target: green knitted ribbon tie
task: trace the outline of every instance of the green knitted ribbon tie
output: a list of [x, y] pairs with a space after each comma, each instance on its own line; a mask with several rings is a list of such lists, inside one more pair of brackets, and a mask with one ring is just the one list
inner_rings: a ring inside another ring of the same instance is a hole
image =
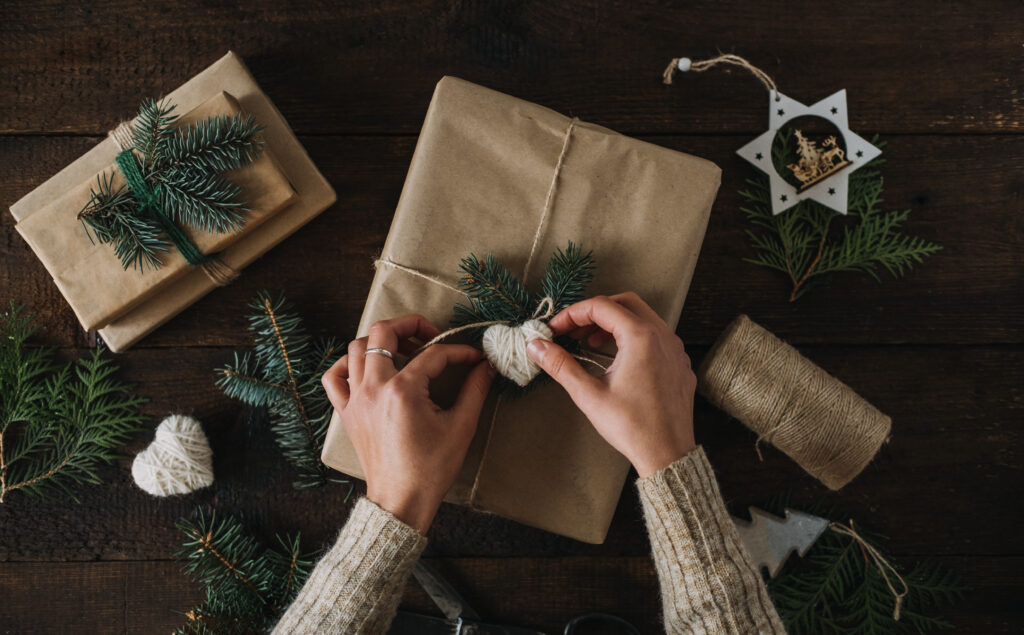
[[126, 180], [130, 189], [140, 204], [143, 212], [148, 211], [160, 224], [171, 241], [190, 265], [199, 265], [209, 262], [211, 258], [203, 254], [198, 248], [173, 221], [164, 214], [160, 206], [159, 185], [151, 187], [142, 174], [131, 150], [123, 150], [116, 157], [115, 161]]

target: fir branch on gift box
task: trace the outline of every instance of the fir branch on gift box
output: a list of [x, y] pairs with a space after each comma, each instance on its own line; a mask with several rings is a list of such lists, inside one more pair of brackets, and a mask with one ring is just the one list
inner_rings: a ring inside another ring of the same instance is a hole
[[[909, 216], [909, 211], [885, 211], [881, 209], [883, 180], [878, 169], [884, 159], [876, 159], [849, 176], [848, 213], [845, 218], [813, 200], [805, 200], [775, 217], [771, 210], [769, 180], [765, 174], [746, 181], [749, 188], [739, 191], [746, 203], [741, 209], [756, 228], [746, 233], [757, 255], [744, 261], [779, 271], [788, 276], [792, 286], [789, 300], [793, 302], [831, 273], [863, 271], [880, 282], [879, 265], [896, 279], [942, 247], [921, 238], [901, 233], [901, 225]], [[797, 160], [791, 130], [781, 130], [772, 150], [773, 167], [781, 173], [788, 173], [785, 166]], [[881, 146], [876, 135], [871, 143]]]
[[193, 520], [181, 518], [176, 526], [186, 539], [176, 555], [185, 561], [184, 572], [205, 586], [206, 600], [185, 614], [187, 622], [176, 631], [182, 635], [194, 635], [218, 633], [251, 633], [268, 631], [295, 597], [312, 570], [316, 554], [303, 552], [300, 535], [279, 537], [275, 546], [267, 547], [246, 531], [241, 522], [232, 516], [220, 517], [196, 509]]
[[21, 308], [12, 303], [10, 310], [0, 316], [0, 503], [16, 489], [40, 497], [62, 492], [75, 500], [74, 487], [83, 484], [97, 484], [102, 482], [96, 468], [117, 458], [116, 449], [124, 444], [140, 426], [143, 418], [138, 409], [146, 400], [132, 394], [132, 386], [116, 379], [117, 365], [103, 357], [100, 349], [72, 363], [63, 364], [56, 361], [53, 349], [29, 346], [28, 341], [37, 328]]
[[254, 342], [253, 350], [235, 355], [234, 362], [218, 370], [217, 383], [228, 396], [243, 401], [251, 406], [267, 408], [276, 440], [286, 459], [300, 473], [295, 488], [318, 487], [329, 481], [347, 483], [332, 476], [333, 472], [321, 462], [320, 457], [332, 411], [332, 407], [320, 382], [321, 376], [340, 357], [341, 349], [334, 339], [314, 340], [305, 330], [301, 319], [283, 297], [273, 299], [265, 292], [261, 292], [250, 305], [249, 330]]
[[162, 265], [160, 255], [174, 245], [195, 265], [203, 258], [177, 225], [207, 232], [224, 233], [240, 231], [245, 222], [245, 214], [248, 210], [239, 187], [221, 175], [226, 172], [245, 166], [260, 156], [263, 146], [260, 136], [262, 128], [250, 114], [212, 116], [183, 128], [175, 128], [174, 105], [164, 101], [146, 100], [141, 107], [132, 129], [132, 152], [117, 160], [124, 173], [123, 160], [128, 160], [132, 172], [139, 171], [136, 184], [126, 172], [128, 185], [114, 189], [110, 174], [101, 174], [88, 202], [78, 215], [89, 236], [102, 244], [111, 243], [124, 269], [135, 268], [141, 271]]
[[456, 327], [479, 322], [502, 321], [520, 323], [530, 318], [545, 297], [550, 297], [553, 303], [552, 314], [557, 313], [568, 306], [585, 298], [585, 290], [593, 278], [595, 266], [592, 252], [583, 252], [580, 246], [570, 241], [564, 250], [559, 249], [551, 258], [543, 279], [541, 293], [531, 297], [522, 282], [490, 254], [482, 261], [472, 253], [460, 262], [460, 287], [469, 299], [469, 305], [456, 304], [452, 325]]
[[[907, 594], [902, 603], [898, 621], [894, 619], [894, 597], [885, 579], [862, 545], [844, 534], [829, 529], [815, 542], [805, 557], [788, 562], [778, 576], [767, 581], [768, 591], [789, 633], [796, 635], [827, 633], [846, 633], [852, 635], [873, 635], [928, 632], [952, 627], [949, 623], [933, 611], [962, 599], [965, 590], [956, 574], [933, 562], [926, 561], [915, 563], [908, 571], [878, 547], [885, 539], [856, 525], [858, 535], [875, 548], [898, 572], [907, 586]], [[843, 517], [834, 510], [815, 504], [808, 512], [825, 517]], [[786, 496], [765, 507], [775, 513], [781, 513], [788, 505]]]

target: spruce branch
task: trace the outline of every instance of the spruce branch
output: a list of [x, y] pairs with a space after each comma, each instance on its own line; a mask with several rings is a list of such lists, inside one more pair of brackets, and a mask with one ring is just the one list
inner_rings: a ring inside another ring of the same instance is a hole
[[459, 281], [460, 287], [470, 300], [472, 312], [482, 317], [484, 321], [506, 321], [517, 323], [528, 319], [532, 313], [529, 294], [520, 280], [489, 253], [482, 262], [474, 254], [470, 254], [460, 262], [461, 277]]
[[595, 266], [592, 250], [583, 254], [581, 246], [570, 241], [564, 251], [560, 249], [551, 257], [542, 282], [541, 294], [534, 299], [538, 304], [545, 296], [553, 300], [553, 312], [556, 313], [569, 306], [584, 299], [586, 287], [592, 282]]
[[292, 601], [312, 571], [314, 554], [302, 552], [300, 536], [277, 536], [277, 545], [268, 548], [246, 530], [237, 518], [230, 516], [218, 518], [215, 513], [208, 514], [197, 508], [193, 519], [180, 519], [176, 526], [184, 536], [184, 542], [176, 555], [185, 562], [183, 569], [193, 580], [205, 585], [206, 601], [186, 613], [187, 622], [177, 632], [192, 635], [202, 633], [246, 633], [267, 631]]
[[[142, 180], [155, 191], [161, 212], [175, 223], [206, 232], [217, 233], [238, 232], [244, 225], [248, 207], [242, 199], [242, 189], [222, 175], [246, 165], [260, 156], [263, 150], [262, 127], [248, 114], [214, 116], [181, 128], [175, 126], [174, 105], [166, 101], [145, 100], [142, 104], [133, 127], [133, 148], [141, 163]], [[162, 266], [159, 254], [168, 250], [172, 242], [150, 209], [141, 207], [139, 194], [126, 187], [113, 189], [111, 174], [101, 174], [88, 202], [78, 214], [91, 240], [111, 244], [123, 267], [143, 270]]]
[[90, 201], [77, 216], [86, 229], [86, 235], [102, 244], [112, 243], [116, 255], [121, 261], [124, 268], [135, 268], [141, 271], [147, 267], [156, 268], [161, 264], [160, 255], [168, 250], [170, 245], [158, 223], [150, 217], [138, 214], [138, 204], [126, 187], [112, 188], [112, 176], [104, 173], [97, 177], [97, 186], [91, 193]]
[[[748, 239], [756, 255], [744, 261], [782, 272], [791, 280], [790, 302], [797, 300], [816, 282], [835, 272], [864, 272], [881, 282], [877, 268], [882, 267], [894, 278], [898, 278], [942, 247], [923, 239], [902, 234], [902, 224], [909, 218], [909, 211], [883, 211], [882, 206], [883, 181], [878, 170], [884, 159], [878, 158], [849, 176], [848, 213], [846, 219], [825, 206], [811, 200], [805, 200], [777, 216], [771, 213], [770, 190], [766, 174], [747, 180], [747, 187], [739, 192], [745, 203], [740, 209], [754, 228], [747, 231]], [[783, 174], [787, 164], [794, 161], [794, 150], [790, 130], [782, 130], [772, 149], [773, 166]], [[872, 143], [882, 146], [876, 135]]]
[[63, 364], [56, 362], [53, 349], [29, 347], [28, 340], [37, 328], [20, 307], [12, 303], [9, 311], [0, 316], [0, 464], [0, 503], [15, 490], [42, 497], [61, 492], [76, 500], [74, 486], [100, 483], [99, 465], [112, 462], [118, 456], [116, 452], [140, 426], [143, 418], [138, 409], [146, 400], [130, 393], [133, 387], [116, 379], [117, 365], [104, 357], [99, 349], [73, 363]]
[[218, 370], [217, 383], [228, 396], [238, 399], [254, 407], [267, 407], [275, 440], [286, 458], [300, 473], [294, 486], [301, 488], [320, 486], [329, 480], [340, 481], [331, 476], [332, 472], [320, 460], [332, 407], [320, 383], [321, 376], [341, 355], [340, 345], [332, 339], [314, 341], [305, 329], [299, 316], [283, 297], [274, 299], [262, 291], [250, 305], [249, 330], [254, 342], [253, 350], [240, 355], [236, 353], [234, 362]]
[[148, 170], [152, 170], [154, 162], [160, 150], [174, 134], [172, 126], [178, 117], [172, 114], [176, 106], [165, 99], [158, 100], [146, 99], [141, 105], [133, 129], [134, 150], [144, 159], [144, 167]]

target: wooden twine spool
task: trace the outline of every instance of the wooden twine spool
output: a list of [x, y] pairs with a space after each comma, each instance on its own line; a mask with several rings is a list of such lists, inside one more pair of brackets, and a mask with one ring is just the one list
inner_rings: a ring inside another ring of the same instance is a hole
[[891, 420], [848, 387], [744, 315], [740, 315], [724, 331], [698, 370], [698, 389], [709, 401], [743, 423], [757, 434], [759, 443], [763, 440], [777, 447], [832, 490], [839, 490], [864, 469], [890, 434]]

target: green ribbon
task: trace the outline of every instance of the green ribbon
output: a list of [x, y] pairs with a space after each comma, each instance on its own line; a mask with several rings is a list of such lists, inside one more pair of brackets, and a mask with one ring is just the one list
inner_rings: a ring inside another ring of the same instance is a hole
[[131, 150], [123, 150], [116, 156], [115, 160], [126, 180], [130, 189], [141, 206], [142, 211], [148, 211], [159, 223], [171, 241], [190, 265], [199, 265], [209, 262], [211, 258], [203, 254], [198, 248], [173, 221], [164, 214], [160, 206], [159, 185], [151, 187], [142, 174]]

